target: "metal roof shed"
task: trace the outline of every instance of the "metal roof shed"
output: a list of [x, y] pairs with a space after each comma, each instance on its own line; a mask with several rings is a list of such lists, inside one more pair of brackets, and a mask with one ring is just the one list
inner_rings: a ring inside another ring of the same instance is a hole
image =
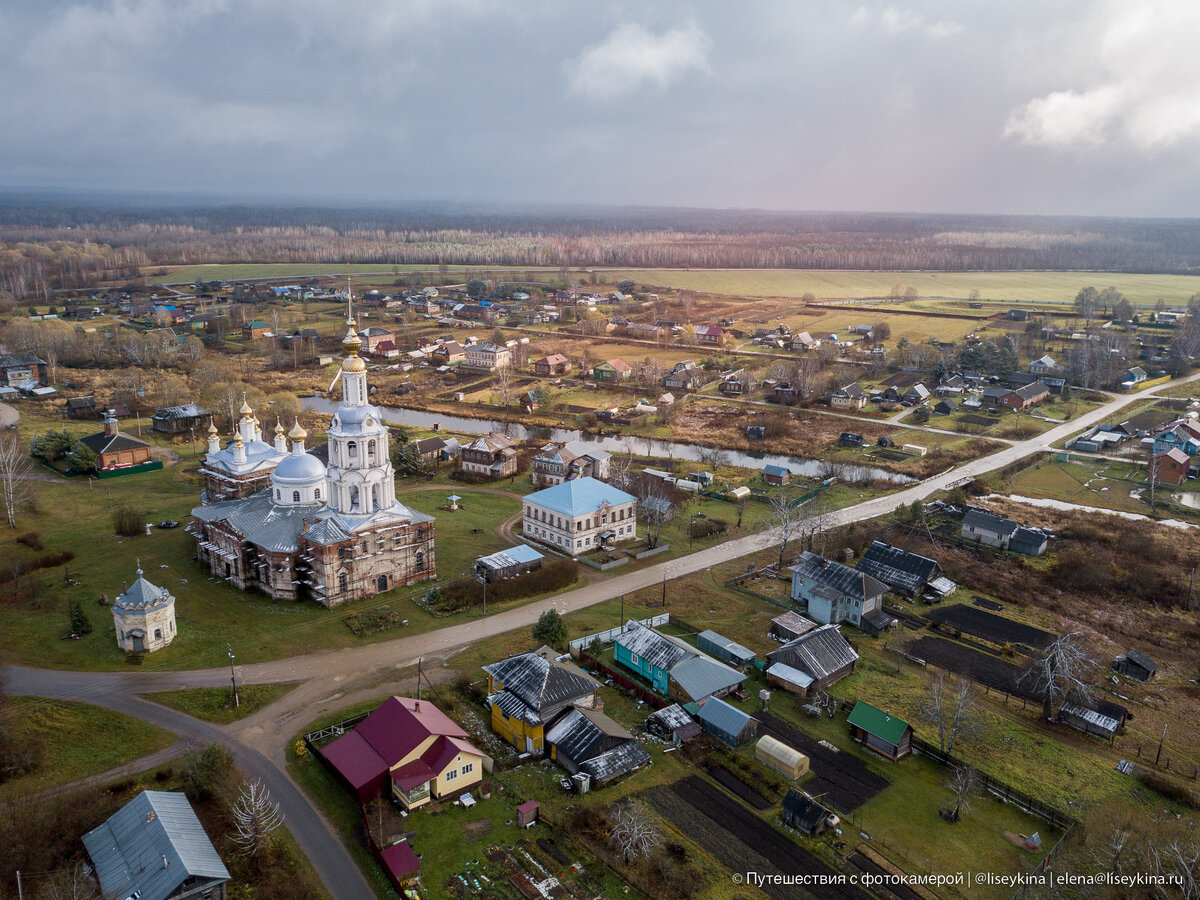
[[721, 661], [731, 665], [743, 668], [753, 663], [756, 655], [753, 651], [711, 630], [704, 630], [697, 637], [697, 647], [701, 650]]
[[847, 720], [853, 739], [865, 745], [869, 748], [892, 760], [896, 760], [911, 751], [912, 728], [904, 721], [860, 700], [856, 704]]
[[758, 761], [786, 778], [794, 780], [809, 771], [809, 758], [795, 749], [768, 735], [764, 735], [758, 739], [755, 749], [755, 756]]
[[731, 747], [741, 746], [756, 735], [758, 722], [754, 718], [725, 702], [715, 698], [709, 698], [700, 709], [698, 717], [704, 729]]

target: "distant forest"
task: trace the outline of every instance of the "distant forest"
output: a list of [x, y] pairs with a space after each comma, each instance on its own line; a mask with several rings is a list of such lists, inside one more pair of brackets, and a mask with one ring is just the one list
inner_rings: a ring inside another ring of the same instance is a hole
[[973, 271], [1037, 269], [1186, 274], [1200, 272], [1200, 220], [1121, 219], [850, 213], [796, 213], [636, 208], [548, 208], [514, 211], [473, 208], [403, 209], [173, 205], [158, 203], [80, 202], [14, 195], [0, 197], [0, 288], [19, 295], [55, 286], [83, 285], [96, 278], [131, 275], [145, 267], [207, 263], [297, 262], [446, 265], [767, 268]]

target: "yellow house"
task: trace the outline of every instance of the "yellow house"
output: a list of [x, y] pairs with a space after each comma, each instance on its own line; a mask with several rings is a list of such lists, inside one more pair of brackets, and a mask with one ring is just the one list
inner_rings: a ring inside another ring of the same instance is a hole
[[486, 765], [490, 768], [491, 760], [470, 743], [467, 733], [429, 702], [401, 697], [391, 697], [352, 730], [321, 750], [322, 754], [346, 784], [365, 802], [380, 796], [389, 784], [392, 796], [407, 809], [414, 809], [444, 796], [455, 796], [467, 792], [480, 783]]
[[488, 694], [493, 731], [520, 752], [541, 755], [544, 751], [545, 729], [566, 710], [576, 707], [597, 708], [599, 684], [575, 665], [558, 659], [554, 649], [544, 646], [535, 651], [510, 657], [484, 667], [488, 680]]

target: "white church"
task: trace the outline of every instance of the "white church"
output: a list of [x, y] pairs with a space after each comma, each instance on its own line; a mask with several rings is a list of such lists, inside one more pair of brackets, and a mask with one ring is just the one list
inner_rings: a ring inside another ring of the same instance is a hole
[[433, 518], [397, 502], [389, 446], [389, 433], [379, 409], [369, 403], [366, 364], [359, 354], [362, 344], [350, 312], [340, 373], [342, 397], [327, 433], [328, 466], [305, 449], [306, 433], [297, 422], [285, 438], [278, 424], [273, 444], [266, 443], [252, 409], [244, 403], [234, 439], [223, 448], [212, 425], [204, 467], [206, 486], [201, 505], [193, 510], [189, 529], [197, 541], [197, 558], [218, 576], [243, 589], [258, 589], [277, 599], [315, 600], [329, 607], [436, 576]]

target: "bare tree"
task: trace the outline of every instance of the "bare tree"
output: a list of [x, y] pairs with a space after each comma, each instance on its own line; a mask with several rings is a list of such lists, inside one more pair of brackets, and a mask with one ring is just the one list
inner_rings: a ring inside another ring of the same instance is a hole
[[244, 781], [231, 810], [234, 820], [236, 833], [231, 836], [232, 841], [239, 846], [242, 855], [256, 856], [270, 845], [272, 833], [283, 824], [283, 816], [276, 802], [271, 799], [269, 791], [258, 779], [252, 781]]
[[1151, 873], [1169, 878], [1172, 883], [1154, 886], [1153, 896], [1173, 900], [1198, 900], [1200, 896], [1200, 839], [1193, 836], [1164, 841], [1146, 840], [1143, 845], [1143, 853], [1147, 867]]
[[1092, 322], [1100, 308], [1101, 303], [1100, 292], [1092, 286], [1087, 286], [1079, 291], [1075, 299], [1075, 307], [1078, 315], [1084, 319], [1085, 330], [1090, 328]]
[[676, 509], [682, 499], [680, 493], [663, 480], [652, 475], [643, 474], [634, 481], [632, 492], [638, 500], [638, 514], [646, 524], [646, 536], [647, 546], [652, 549], [657, 546], [663, 526], [674, 517]]
[[787, 546], [790, 541], [802, 537], [808, 516], [789, 491], [781, 491], [770, 498], [771, 522], [779, 542], [778, 568], [782, 572], [784, 566]]
[[948, 785], [954, 796], [954, 807], [948, 811], [947, 820], [951, 822], [958, 822], [962, 816], [971, 809], [971, 800], [978, 791], [978, 779], [976, 771], [972, 768], [966, 765], [953, 767]]
[[19, 507], [33, 499], [31, 476], [32, 468], [28, 452], [24, 444], [14, 432], [3, 432], [0, 436], [0, 492], [8, 524], [12, 528], [16, 528], [16, 514]]
[[1079, 703], [1091, 702], [1092, 693], [1089, 683], [1096, 666], [1083, 644], [1083, 636], [1076, 631], [1058, 637], [1046, 650], [1020, 677], [1017, 684], [1028, 684], [1043, 701], [1043, 714], [1046, 719], [1052, 718], [1054, 708], [1069, 700]]
[[662, 841], [661, 832], [652, 816], [642, 804], [635, 802], [629, 802], [619, 808], [616, 814], [615, 822], [610, 832], [610, 840], [614, 846], [623, 855], [626, 865], [633, 858], [647, 857]]
[[47, 900], [100, 900], [102, 896], [92, 875], [92, 868], [84, 861], [76, 861], [74, 864], [57, 870], [50, 874], [40, 888], [38, 896]]
[[929, 683], [928, 692], [922, 711], [926, 720], [937, 728], [940, 751], [948, 754], [952, 753], [956, 740], [978, 730], [980, 722], [976, 709], [977, 694], [969, 681], [959, 676], [953, 686], [949, 683], [945, 673], [940, 673]]

